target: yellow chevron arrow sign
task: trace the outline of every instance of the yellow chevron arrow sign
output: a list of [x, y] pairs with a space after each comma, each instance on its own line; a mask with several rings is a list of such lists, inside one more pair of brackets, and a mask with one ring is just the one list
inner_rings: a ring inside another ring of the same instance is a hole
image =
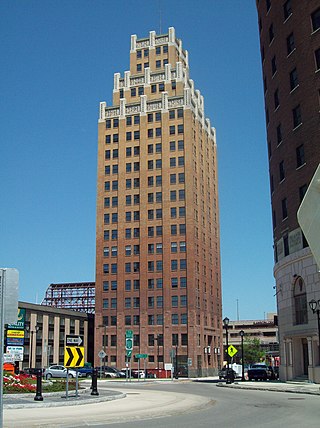
[[65, 367], [69, 368], [70, 367], [75, 367], [75, 368], [84, 366], [84, 347], [67, 347], [69, 346], [65, 347], [64, 358], [64, 363]]

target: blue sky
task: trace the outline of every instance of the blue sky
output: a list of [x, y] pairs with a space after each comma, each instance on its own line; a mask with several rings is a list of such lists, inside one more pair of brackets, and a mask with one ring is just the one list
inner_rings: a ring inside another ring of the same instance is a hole
[[223, 301], [223, 313], [233, 320], [237, 318], [237, 298], [240, 319], [262, 319], [265, 313], [275, 311], [271, 215], [260, 58], [256, 8], [254, 0], [163, 0], [151, 2], [146, 0], [27, 0], [3, 0], [0, 5], [1, 68], [0, 73], [1, 96], [0, 107], [1, 135], [1, 233], [0, 266], [15, 267], [20, 270], [20, 301], [41, 302], [48, 284], [63, 282], [93, 281], [95, 269], [95, 224], [97, 125], [99, 101], [111, 102], [114, 72], [123, 72], [129, 68], [130, 34], [147, 37], [150, 30], [165, 33], [171, 25], [189, 53], [191, 77], [205, 98], [205, 113], [217, 131], [220, 206]]

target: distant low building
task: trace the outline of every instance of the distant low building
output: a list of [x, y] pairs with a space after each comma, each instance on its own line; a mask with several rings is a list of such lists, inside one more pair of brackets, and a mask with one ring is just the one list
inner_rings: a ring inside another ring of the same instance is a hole
[[[269, 358], [271, 363], [275, 363], [278, 359], [279, 355], [279, 351], [278, 330], [276, 314], [274, 313], [268, 313], [266, 319], [262, 320], [246, 320], [230, 321], [228, 330], [229, 334], [229, 345], [233, 345], [239, 352], [233, 357], [234, 362], [240, 362], [241, 356], [241, 340], [240, 331], [244, 330], [244, 340], [256, 338], [259, 339], [262, 348], [266, 353]], [[226, 333], [224, 330], [224, 347], [226, 342]]]
[[19, 302], [18, 305], [22, 320], [18, 321], [17, 325], [12, 327], [8, 326], [6, 333], [6, 348], [14, 347], [19, 351], [22, 347], [23, 360], [19, 364], [20, 369], [31, 367], [46, 367], [52, 364], [64, 364], [65, 337], [69, 334], [80, 335], [84, 337], [84, 341], [85, 361], [93, 362], [94, 324], [94, 316], [89, 314], [72, 310], [63, 309], [24, 302]]

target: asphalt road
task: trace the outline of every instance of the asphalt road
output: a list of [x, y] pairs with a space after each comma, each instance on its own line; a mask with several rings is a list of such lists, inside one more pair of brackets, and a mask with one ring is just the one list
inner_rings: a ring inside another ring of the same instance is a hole
[[5, 426], [12, 428], [17, 427], [81, 427], [86, 426], [116, 428], [185, 428], [189, 427], [240, 428], [263, 427], [320, 428], [320, 415], [319, 396], [279, 392], [238, 390], [226, 388], [219, 388], [216, 383], [198, 383], [194, 382], [162, 383], [142, 383], [100, 386], [100, 389], [114, 389], [126, 393], [128, 398], [102, 403], [75, 406], [66, 408], [28, 409], [12, 410]]
[[[179, 428], [194, 427], [199, 428], [203, 427], [226, 428], [254, 428], [261, 427], [272, 428], [276, 427], [305, 428], [320, 428], [320, 396], [264, 391], [231, 390], [217, 387], [216, 383], [184, 383], [186, 384], [160, 385], [154, 385], [146, 387], [165, 392], [171, 391], [202, 396], [211, 399], [209, 404], [205, 405], [198, 410], [188, 411], [167, 417], [154, 418], [150, 420], [131, 421], [126, 423], [107, 424], [108, 428]], [[123, 392], [128, 392], [128, 389], [123, 389]], [[101, 427], [107, 425], [95, 425]]]

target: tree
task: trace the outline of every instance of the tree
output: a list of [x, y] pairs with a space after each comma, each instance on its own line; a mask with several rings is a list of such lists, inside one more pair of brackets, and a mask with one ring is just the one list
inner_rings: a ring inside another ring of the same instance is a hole
[[261, 344], [259, 339], [257, 338], [249, 339], [251, 338], [246, 338], [243, 345], [244, 351], [244, 363], [250, 364], [258, 362], [265, 359], [265, 353], [262, 349]]

